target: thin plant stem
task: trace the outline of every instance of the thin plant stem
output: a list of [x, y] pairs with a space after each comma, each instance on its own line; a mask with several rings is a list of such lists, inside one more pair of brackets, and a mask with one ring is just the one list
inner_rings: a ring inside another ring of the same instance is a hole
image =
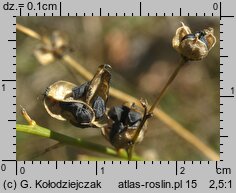
[[29, 28], [26, 27], [18, 23], [16, 25], [16, 30], [17, 30], [33, 38], [38, 40], [42, 40], [42, 39], [41, 35], [34, 31]]
[[158, 107], [159, 104], [162, 98], [166, 92], [172, 82], [173, 82], [181, 68], [185, 65], [183, 64], [186, 64], [187, 60], [185, 58], [181, 57], [181, 59], [177, 67], [171, 75], [168, 80], [166, 84], [163, 88], [160, 93], [157, 97], [149, 110], [148, 114], [152, 114], [155, 108]]
[[146, 112], [147, 111], [146, 107], [145, 110], [144, 115], [142, 121], [139, 126], [136, 133], [135, 134], [133, 140], [133, 144], [136, 141], [144, 125], [148, 118], [152, 117], [153, 113], [153, 110], [158, 107], [159, 104], [162, 98], [171, 84], [173, 82], [181, 68], [182, 68], [187, 61], [185, 58], [181, 58], [181, 59], [177, 67], [174, 71], [169, 78], [167, 82], [163, 88], [160, 93], [156, 98], [149, 110], [150, 111]]
[[142, 120], [138, 127], [136, 132], [132, 140], [132, 144], [130, 148], [129, 148], [127, 152], [128, 152], [128, 158], [131, 159], [132, 157], [132, 153], [134, 150], [135, 143], [139, 136], [146, 122], [153, 114], [153, 110], [158, 107], [159, 104], [162, 98], [171, 84], [173, 82], [181, 68], [182, 68], [187, 61], [186, 59], [182, 57], [177, 67], [174, 71], [169, 78], [167, 82], [163, 88], [160, 93], [156, 98], [148, 112], [146, 107], [145, 105], [144, 115]]
[[[168, 126], [173, 131], [178, 135], [188, 142], [188, 143], [192, 145], [205, 156], [209, 159], [212, 160], [219, 160], [219, 155], [213, 150], [205, 144], [198, 138], [190, 132], [184, 127], [176, 121], [163, 111], [155, 107], [153, 110], [153, 115], [160, 119], [160, 120]], [[71, 67], [86, 80], [90, 80], [93, 77], [91, 73], [87, 70], [79, 63], [75, 60], [69, 55], [67, 55], [67, 54], [63, 56], [63, 60], [66, 64], [67, 65]], [[110, 95], [120, 100], [125, 102], [127, 101], [131, 101], [137, 104], [139, 104], [139, 100], [132, 96], [119, 90], [112, 87], [111, 87], [109, 91]], [[16, 27], [17, 30], [31, 37], [36, 39], [41, 40], [41, 36], [36, 32], [26, 27], [19, 24], [17, 24]]]
[[[107, 155], [119, 158], [124, 158], [122, 159], [127, 160], [127, 156], [125, 152], [122, 152], [118, 155], [116, 150], [111, 148], [107, 147], [84, 140], [79, 138], [75, 138], [56, 132], [40, 126], [36, 124], [37, 125], [28, 125], [16, 124], [16, 131], [18, 132], [22, 132], [39, 136], [52, 139], [57, 141], [63, 144], [66, 144], [71, 145], [90, 150]], [[132, 160], [137, 160], [135, 161], [142, 160], [142, 159], [136, 155], [132, 157]]]

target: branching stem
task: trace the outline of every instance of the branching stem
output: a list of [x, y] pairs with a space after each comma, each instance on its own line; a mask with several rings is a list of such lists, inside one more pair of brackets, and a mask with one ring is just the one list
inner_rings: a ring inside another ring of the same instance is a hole
[[[189, 143], [191, 144], [204, 155], [209, 159], [212, 160], [219, 160], [219, 155], [206, 145], [199, 139], [190, 132], [167, 114], [161, 110], [156, 107], [156, 106], [160, 102], [156, 99], [157, 100], [156, 104], [152, 107], [151, 107], [153, 114], [154, 115], [167, 125], [172, 130], [178, 135], [184, 139]], [[68, 55], [64, 55], [62, 59], [66, 64], [72, 68], [86, 80], [90, 80], [92, 78], [92, 74], [87, 70], [79, 63], [70, 56]], [[117, 89], [111, 87], [110, 90], [110, 95], [120, 100], [125, 102], [127, 101], [131, 101], [137, 104], [139, 104], [139, 100], [134, 97], [123, 92]], [[16, 29], [21, 32], [35, 39], [42, 41], [42, 39], [41, 35], [31, 29], [17, 23], [16, 25]]]

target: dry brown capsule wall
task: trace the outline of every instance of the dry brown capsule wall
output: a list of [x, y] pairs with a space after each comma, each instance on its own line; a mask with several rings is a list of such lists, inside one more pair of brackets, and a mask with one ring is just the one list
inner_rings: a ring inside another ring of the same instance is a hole
[[174, 37], [172, 41], [172, 44], [174, 48], [178, 52], [187, 60], [200, 60], [204, 58], [208, 55], [209, 52], [215, 44], [216, 43], [216, 39], [214, 35], [214, 31], [213, 28], [209, 28], [198, 31], [194, 33], [191, 32], [190, 28], [183, 23], [182, 22], [182, 27], [178, 28]]

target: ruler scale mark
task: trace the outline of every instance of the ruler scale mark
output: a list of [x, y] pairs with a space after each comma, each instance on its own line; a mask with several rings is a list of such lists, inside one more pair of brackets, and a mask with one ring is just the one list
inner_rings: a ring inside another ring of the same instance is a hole
[[59, 15], [62, 16], [62, 3], [60, 1], [59, 6]]
[[179, 162], [175, 161], [175, 174], [178, 175], [178, 163]]
[[223, 16], [225, 15], [221, 16], [223, 18], [234, 18], [234, 16]]
[[15, 161], [15, 171], [17, 177], [18, 174], [18, 161]]
[[140, 17], [142, 14], [142, 2], [140, 2]]
[[220, 21], [222, 18], [222, 3], [220, 1]]
[[94, 174], [98, 175], [98, 164], [96, 160], [95, 165], [95, 169], [96, 173]]
[[219, 97], [226, 98], [231, 98], [232, 97], [233, 98], [235, 96], [231, 95], [223, 95]]

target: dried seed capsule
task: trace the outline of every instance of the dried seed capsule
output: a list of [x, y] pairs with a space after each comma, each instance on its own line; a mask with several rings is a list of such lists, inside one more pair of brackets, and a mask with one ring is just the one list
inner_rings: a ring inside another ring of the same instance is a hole
[[138, 143], [142, 141], [144, 134], [146, 130], [146, 126], [142, 129], [136, 141], [134, 142], [133, 139], [138, 127], [141, 122], [143, 117], [141, 113], [141, 112], [138, 111], [130, 107], [123, 105], [121, 106], [117, 106], [113, 107], [108, 111], [108, 115], [111, 120], [111, 124], [102, 130], [103, 135], [105, 136], [116, 149], [128, 149], [134, 143]]
[[106, 107], [106, 103], [108, 96], [110, 81], [110, 72], [107, 70], [112, 68], [108, 65], [101, 65], [92, 80], [81, 85], [82, 86], [77, 86], [71, 83], [64, 81], [60, 81], [56, 82], [47, 88], [45, 92], [44, 103], [45, 108], [50, 115], [55, 118], [59, 120], [66, 120], [70, 122], [74, 125], [81, 128], [90, 127], [100, 127], [100, 122], [105, 115]]
[[65, 52], [69, 50], [69, 46], [67, 38], [66, 39], [65, 35], [58, 31], [54, 31], [51, 36], [52, 37], [48, 37], [44, 36], [42, 39], [42, 44], [38, 45], [38, 47], [34, 50], [34, 54], [36, 58], [42, 65], [46, 65], [55, 61], [55, 59], [61, 59]]
[[92, 123], [95, 119], [95, 115], [93, 109], [84, 102], [81, 100], [74, 100], [72, 92], [72, 89], [76, 87], [77, 86], [73, 84], [65, 81], [58, 81], [47, 88], [46, 93], [45, 91], [44, 104], [45, 108], [50, 115], [55, 118], [61, 120], [66, 120], [70, 122], [74, 125], [82, 128], [92, 126]]
[[197, 33], [192, 33], [189, 27], [185, 26], [183, 22], [181, 27], [176, 30], [176, 34], [173, 39], [172, 42], [173, 47], [185, 58], [188, 60], [200, 60], [204, 58], [208, 55], [209, 52], [215, 44], [216, 43], [216, 39], [214, 35], [214, 31], [213, 28], [208, 28], [201, 31], [195, 32]]

